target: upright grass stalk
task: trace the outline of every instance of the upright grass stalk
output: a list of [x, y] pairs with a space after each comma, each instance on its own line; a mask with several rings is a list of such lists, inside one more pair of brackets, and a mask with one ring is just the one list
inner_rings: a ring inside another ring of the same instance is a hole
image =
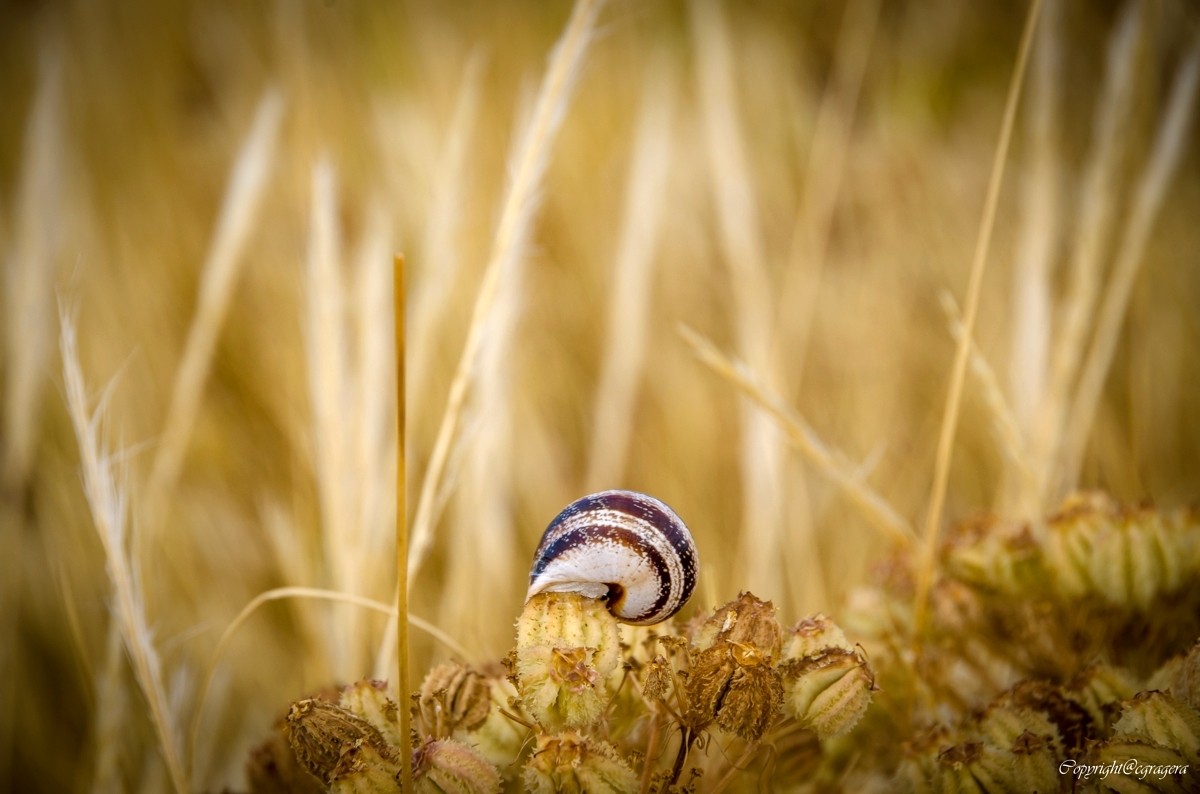
[[622, 481], [628, 451], [638, 386], [644, 366], [655, 270], [654, 256], [664, 204], [663, 191], [671, 165], [671, 131], [675, 94], [665, 60], [651, 61], [640, 107], [632, 157], [629, 166], [620, 235], [614, 261], [605, 353], [596, 390], [586, 483], [588, 490], [602, 490]]
[[1034, 458], [1039, 467], [1038, 511], [1045, 511], [1066, 495], [1057, 491], [1063, 459], [1066, 423], [1082, 362], [1094, 324], [1096, 303], [1100, 296], [1107, 250], [1118, 206], [1123, 163], [1130, 146], [1130, 130], [1136, 104], [1139, 44], [1144, 38], [1145, 17], [1149, 14], [1145, 3], [1134, 1], [1125, 6], [1110, 38], [1102, 93], [1097, 102], [1093, 124], [1094, 135], [1080, 192], [1081, 202], [1068, 270], [1066, 292], [1058, 308], [1061, 317], [1055, 334], [1046, 386], [1034, 431]]
[[[767, 273], [765, 248], [747, 159], [745, 139], [738, 123], [734, 57], [730, 34], [719, 2], [700, 0], [689, 7], [700, 110], [721, 259], [727, 269], [732, 318], [739, 357], [764, 379], [769, 390], [777, 392], [780, 379], [772, 341], [773, 288]], [[785, 458], [781, 436], [765, 413], [748, 401], [740, 403], [739, 467], [741, 476], [742, 525], [739, 540], [741, 572], [754, 578], [756, 589], [773, 597], [782, 597], [788, 584], [779, 550], [789, 542], [784, 529], [787, 493], [783, 473]], [[809, 557], [817, 558], [811, 532], [804, 533]], [[809, 516], [791, 516], [793, 521], [808, 522]]]
[[[565, 30], [552, 54], [531, 115], [511, 159], [510, 180], [488, 263], [483, 272], [464, 346], [457, 365], [428, 465], [424, 473], [412, 526], [407, 563], [409, 583], [420, 568], [432, 544], [436, 507], [446, 468], [457, 438], [464, 408], [478, 370], [480, 352], [502, 280], [519, 263], [538, 205], [538, 187], [545, 169], [603, 0], [578, 0]], [[384, 640], [380, 653], [381, 658], [389, 658], [397, 640], [394, 630], [390, 630]]]
[[4, 292], [0, 302], [4, 309], [3, 392], [3, 441], [0, 445], [0, 487], [20, 487], [33, 467], [44, 383], [43, 368], [52, 349], [55, 260], [65, 216], [62, 195], [66, 148], [64, 138], [62, 61], [59, 49], [45, 46], [39, 54], [38, 84], [24, 134], [13, 220], [11, 248], [3, 265]]
[[1178, 71], [1153, 147], [1151, 159], [1140, 180], [1098, 315], [1095, 334], [1086, 356], [1065, 429], [1060, 490], [1066, 491], [1076, 487], [1089, 434], [1098, 408], [1106, 374], [1109, 370], [1134, 284], [1142, 263], [1149, 236], [1174, 174], [1187, 147], [1200, 75], [1200, 36]]
[[221, 207], [209, 252], [203, 267], [197, 304], [173, 387], [160, 443], [154, 460], [147, 497], [152, 525], [157, 522], [158, 512], [174, 488], [200, 407], [214, 349], [232, 298], [243, 259], [241, 255], [248, 239], [264, 195], [283, 116], [284, 103], [281, 93], [272, 89], [260, 101], [253, 124], [236, 161]]
[[1020, 95], [1042, 0], [1033, 0], [1028, 13], [1007, 98], [997, 147], [995, 153], [967, 288], [962, 337], [957, 346], [937, 450], [931, 497], [926, 518], [915, 596], [915, 636], [919, 636], [927, 614], [928, 598], [933, 581], [938, 533], [947, 488], [954, 441], [966, 372], [978, 310], [984, 272], [999, 200], [1000, 189]]
[[173, 712], [164, 681], [160, 661], [146, 614], [144, 596], [128, 527], [128, 499], [114, 471], [114, 456], [103, 447], [102, 424], [108, 392], [103, 395], [94, 412], [89, 410], [87, 391], [78, 358], [74, 323], [64, 310], [60, 314], [62, 357], [67, 406], [79, 446], [84, 490], [104, 554], [111, 588], [113, 619], [117, 625], [137, 683], [147, 703], [173, 789], [180, 794], [189, 790]]
[[[395, 690], [400, 707], [400, 736], [406, 741], [410, 734], [411, 715], [406, 698], [411, 689], [408, 619], [408, 534], [406, 494], [407, 484], [406, 455], [406, 414], [405, 261], [403, 255], [395, 255], [393, 271], [393, 313], [395, 348], [396, 392], [396, 508], [395, 513], [397, 584], [396, 593], [397, 681]], [[401, 747], [401, 791], [412, 791], [412, 757], [407, 747]]]

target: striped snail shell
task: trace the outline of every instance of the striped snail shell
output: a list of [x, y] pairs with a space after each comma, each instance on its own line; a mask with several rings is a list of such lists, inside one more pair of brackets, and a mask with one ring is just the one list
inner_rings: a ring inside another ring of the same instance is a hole
[[548, 526], [536, 551], [526, 601], [543, 591], [576, 592], [592, 598], [606, 598], [609, 611], [621, 622], [640, 625], [656, 624], [677, 613], [693, 593], [698, 569], [698, 555], [689, 529], [672, 509], [654, 497], [633, 491], [611, 490], [585, 496], [565, 508]]

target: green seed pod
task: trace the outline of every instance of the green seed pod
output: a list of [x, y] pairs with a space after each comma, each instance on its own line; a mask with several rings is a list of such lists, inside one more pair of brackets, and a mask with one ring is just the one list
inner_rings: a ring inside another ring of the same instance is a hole
[[415, 789], [420, 794], [499, 794], [502, 785], [500, 772], [476, 750], [460, 742], [450, 739], [427, 740], [413, 753], [413, 765]]
[[603, 601], [572, 592], [544, 592], [533, 596], [526, 604], [518, 624], [517, 646], [510, 663], [521, 707], [548, 731], [588, 725], [599, 717], [610, 699], [606, 684], [620, 657], [620, 642], [616, 619], [609, 613]]
[[1118, 737], [1107, 741], [1093, 743], [1085, 757], [1075, 768], [1093, 768], [1105, 770], [1106, 774], [1101, 780], [1091, 779], [1102, 792], [1158, 792], [1162, 794], [1185, 794], [1194, 790], [1195, 772], [1178, 751], [1157, 745], [1147, 740]]
[[632, 769], [608, 743], [594, 739], [584, 738], [572, 732], [551, 736], [541, 735], [525, 767], [522, 778], [525, 791], [534, 794], [624, 794], [638, 790], [639, 780]]
[[1116, 704], [1133, 696], [1138, 689], [1137, 682], [1133, 674], [1122, 668], [1104, 664], [1097, 664], [1087, 668], [1076, 675], [1065, 688], [1066, 692], [1087, 711], [1096, 726], [1106, 727]]

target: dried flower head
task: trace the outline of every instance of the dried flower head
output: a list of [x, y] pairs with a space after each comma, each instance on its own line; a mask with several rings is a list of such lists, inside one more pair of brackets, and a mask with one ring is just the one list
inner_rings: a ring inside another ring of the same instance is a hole
[[603, 741], [584, 737], [572, 731], [561, 734], [539, 736], [537, 744], [526, 765], [522, 777], [524, 790], [533, 794], [624, 794], [638, 790], [638, 778], [614, 747]]
[[509, 664], [521, 708], [550, 732], [588, 725], [602, 713], [610, 698], [607, 686], [608, 675], [617, 667], [620, 656], [620, 639], [616, 621], [602, 601], [574, 593], [546, 592], [536, 595], [528, 601], [518, 622], [517, 646], [510, 658]]
[[307, 699], [292, 704], [286, 719], [288, 738], [297, 761], [312, 775], [331, 787], [338, 780], [349, 777], [391, 777], [393, 789], [395, 785], [395, 776], [400, 770], [397, 749], [389, 745], [378, 730], [366, 720], [339, 705], [316, 699]]
[[480, 673], [460, 663], [449, 662], [435, 666], [424, 679], [417, 697], [417, 711], [425, 731], [429, 735], [436, 738], [448, 737], [459, 731], [469, 732], [481, 726], [487, 718], [491, 710], [491, 696], [489, 683]]
[[457, 794], [497, 794], [501, 791], [502, 783], [500, 772], [475, 749], [459, 741], [444, 738], [425, 740], [412, 755], [415, 789], [422, 794], [439, 794], [443, 792], [453, 792]]

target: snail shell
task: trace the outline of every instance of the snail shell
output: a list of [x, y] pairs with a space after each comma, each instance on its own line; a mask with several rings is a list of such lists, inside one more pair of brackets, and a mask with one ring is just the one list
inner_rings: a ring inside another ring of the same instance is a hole
[[674, 511], [657, 498], [633, 491], [611, 490], [585, 496], [565, 508], [547, 527], [535, 555], [526, 601], [541, 592], [578, 592], [592, 598], [606, 598], [609, 611], [622, 622], [640, 625], [656, 624], [673, 615], [686, 603], [694, 589], [698, 567], [698, 555], [690, 531]]

